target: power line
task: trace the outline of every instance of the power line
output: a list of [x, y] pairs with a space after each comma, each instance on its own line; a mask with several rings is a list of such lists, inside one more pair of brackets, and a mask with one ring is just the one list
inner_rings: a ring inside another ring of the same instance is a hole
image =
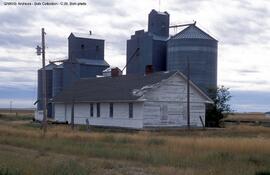
[[135, 51], [128, 60], [126, 64], [122, 70], [120, 71], [123, 72], [131, 61], [138, 52], [139, 52], [140, 48], [137, 48]]

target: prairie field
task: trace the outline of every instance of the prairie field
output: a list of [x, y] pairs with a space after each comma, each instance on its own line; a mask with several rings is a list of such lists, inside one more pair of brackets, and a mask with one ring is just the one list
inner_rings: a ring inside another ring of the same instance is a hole
[[270, 175], [270, 128], [259, 126], [247, 126], [243, 125], [231, 126], [227, 128], [211, 129], [198, 129], [189, 131], [184, 129], [174, 130], [144, 131], [135, 131], [92, 128], [88, 132], [85, 127], [78, 126], [73, 130], [68, 125], [49, 125], [48, 131], [44, 137], [40, 128], [40, 124], [31, 122], [32, 115], [10, 114], [5, 113], [0, 115], [0, 175], [28, 175], [35, 174], [46, 175], [50, 174], [69, 175], [85, 175], [90, 174], [101, 175], [106, 174], [111, 175], [149, 175], [153, 174], [168, 175], [174, 175], [178, 174], [183, 175], [217, 175]]
[[251, 120], [262, 121], [270, 121], [270, 118], [266, 117], [264, 113], [237, 113], [230, 115], [226, 118], [224, 119], [227, 120], [233, 120], [237, 121], [237, 120], [239, 121], [244, 120], [248, 120], [253, 121]]

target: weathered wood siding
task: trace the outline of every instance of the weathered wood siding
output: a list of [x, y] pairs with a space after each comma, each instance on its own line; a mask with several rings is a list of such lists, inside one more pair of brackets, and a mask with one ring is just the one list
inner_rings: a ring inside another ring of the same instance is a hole
[[55, 107], [55, 119], [56, 121], [65, 122], [67, 121], [66, 116], [66, 112], [65, 114], [66, 109], [64, 108], [66, 108], [66, 104], [56, 104]]
[[55, 120], [57, 121], [66, 122], [66, 121], [70, 123], [71, 121], [71, 104], [55, 104]]
[[[74, 105], [74, 120], [75, 124], [86, 124], [86, 119], [88, 119], [90, 124], [90, 125], [101, 126], [123, 127], [130, 128], [138, 128], [138, 129], [143, 127], [143, 121], [142, 112], [143, 104], [141, 103], [133, 103], [133, 118], [129, 118], [129, 107], [128, 103], [113, 103], [113, 117], [110, 117], [110, 107], [109, 103], [100, 103], [100, 117], [97, 117], [97, 107], [96, 103], [93, 103], [93, 117], [90, 116], [90, 103], [80, 103]], [[67, 121], [70, 123], [71, 119], [71, 105], [69, 104], [55, 104], [55, 120], [64, 122]]]
[[[141, 98], [145, 100], [143, 108], [143, 113], [144, 119], [143, 121], [144, 127], [182, 127], [187, 126], [187, 86], [186, 82], [179, 75], [174, 75], [168, 79], [163, 81], [151, 90], [145, 93], [146, 94]], [[192, 126], [201, 127], [202, 125], [199, 117], [201, 116], [204, 122], [205, 118], [205, 98], [200, 95], [196, 89], [190, 86], [190, 121]]]

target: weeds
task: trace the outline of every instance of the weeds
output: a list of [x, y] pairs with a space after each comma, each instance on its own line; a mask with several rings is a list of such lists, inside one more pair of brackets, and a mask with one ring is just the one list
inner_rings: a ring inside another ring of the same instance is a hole
[[160, 138], [150, 138], [146, 140], [146, 144], [149, 145], [164, 145], [165, 144], [165, 140]]
[[0, 114], [0, 120], [5, 121], [23, 121], [32, 120], [33, 118], [33, 116], [29, 115], [25, 115], [9, 114]]
[[12, 169], [1, 167], [0, 168], [0, 175], [21, 175], [20, 171], [16, 169]]
[[[214, 174], [229, 175], [233, 174], [248, 175], [264, 175], [270, 167], [270, 139], [270, 129], [258, 127], [258, 130], [251, 128], [245, 127], [225, 129], [217, 131], [196, 131], [188, 132], [174, 131], [166, 135], [166, 132], [159, 133], [149, 132], [126, 133], [122, 132], [117, 132], [113, 133], [96, 131], [86, 132], [82, 132], [80, 128], [73, 131], [67, 126], [62, 125], [50, 126], [45, 137], [41, 137], [41, 132], [39, 128], [31, 124], [13, 124], [8, 123], [0, 123], [0, 148], [4, 146], [25, 149], [25, 153], [14, 154], [14, 157], [10, 157], [12, 151], [0, 149], [0, 163], [6, 163], [8, 169], [1, 169], [0, 173], [7, 175], [16, 175], [22, 172], [13, 169], [14, 165], [24, 172], [24, 174], [61, 174], [65, 175], [74, 174], [133, 174], [129, 172], [122, 173], [110, 173], [118, 168], [124, 169], [126, 165], [140, 167], [144, 166], [149, 167], [157, 174]], [[101, 161], [97, 165], [93, 165], [87, 159], [92, 158], [96, 163], [97, 159]], [[29, 152], [34, 152], [31, 158], [26, 158]], [[30, 165], [24, 163], [26, 159], [30, 162]], [[42, 165], [44, 166], [41, 170], [36, 169]], [[115, 164], [121, 162], [121, 167]], [[255, 137], [249, 137], [251, 133]], [[68, 156], [68, 159], [61, 157]], [[41, 162], [49, 163], [44, 165]]]
[[51, 171], [50, 174], [55, 175], [76, 175], [74, 174], [79, 175], [87, 175], [89, 174], [89, 170], [88, 170], [84, 167], [79, 164], [79, 163], [74, 160], [71, 160], [67, 162], [61, 162], [56, 165]]
[[268, 172], [264, 171], [266, 172], [263, 172], [259, 171], [261, 172], [256, 172], [256, 175], [270, 175], [270, 171]]

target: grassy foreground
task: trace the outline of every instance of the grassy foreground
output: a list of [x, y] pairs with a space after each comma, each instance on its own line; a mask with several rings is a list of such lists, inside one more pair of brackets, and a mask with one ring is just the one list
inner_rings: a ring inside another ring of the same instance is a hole
[[50, 126], [49, 130], [46, 136], [43, 138], [38, 124], [33, 124], [24, 117], [22, 121], [17, 115], [15, 119], [9, 120], [5, 117], [0, 118], [0, 175], [60, 174], [61, 175], [112, 174], [140, 175], [153, 174], [173, 175], [177, 174], [190, 175], [217, 175], [265, 175], [270, 174], [270, 128], [256, 127], [240, 126], [217, 130], [199, 130], [188, 132], [183, 130], [175, 131], [145, 132], [145, 131], [128, 133], [97, 130], [90, 132], [83, 131], [78, 127], [74, 132], [67, 126]]

